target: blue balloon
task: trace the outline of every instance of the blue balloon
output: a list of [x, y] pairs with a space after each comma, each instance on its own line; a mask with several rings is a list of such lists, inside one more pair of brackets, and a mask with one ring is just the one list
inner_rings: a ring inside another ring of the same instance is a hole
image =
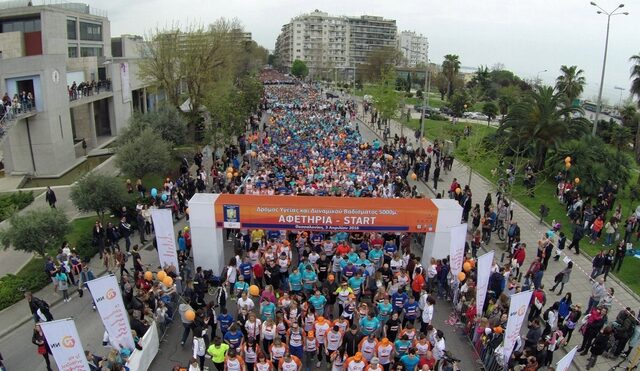
[[155, 198], [156, 197], [158, 192], [156, 188], [152, 188], [151, 191], [151, 196]]
[[166, 194], [163, 194], [161, 197], [162, 201], [167, 201], [168, 197]]

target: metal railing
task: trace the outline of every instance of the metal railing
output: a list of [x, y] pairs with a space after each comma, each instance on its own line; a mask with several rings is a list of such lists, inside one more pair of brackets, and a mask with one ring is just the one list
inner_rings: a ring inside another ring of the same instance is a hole
[[112, 92], [112, 84], [110, 80], [105, 80], [103, 81], [99, 81], [95, 83], [82, 83], [78, 85], [74, 88], [70, 87], [68, 91], [69, 101], [73, 101], [87, 97], [89, 97], [100, 94], [102, 92]]

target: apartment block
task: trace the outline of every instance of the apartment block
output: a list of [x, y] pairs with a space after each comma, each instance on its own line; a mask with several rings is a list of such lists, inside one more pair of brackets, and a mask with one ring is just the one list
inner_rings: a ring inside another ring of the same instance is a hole
[[428, 42], [427, 37], [412, 31], [403, 31], [398, 34], [397, 43], [398, 49], [403, 54], [405, 61], [405, 67], [415, 67], [419, 65], [426, 65], [428, 58]]

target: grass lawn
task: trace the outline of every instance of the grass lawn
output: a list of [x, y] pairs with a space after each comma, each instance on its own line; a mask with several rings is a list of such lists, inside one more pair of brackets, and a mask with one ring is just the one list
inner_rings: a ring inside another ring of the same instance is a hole
[[[522, 205], [539, 216], [540, 205], [544, 204], [550, 209], [549, 214], [544, 220], [549, 224], [553, 219], [562, 224], [562, 229], [570, 240], [572, 233], [565, 207], [555, 196], [556, 185], [553, 179], [549, 179], [539, 176], [535, 190], [534, 197], [529, 197], [522, 183], [522, 179], [518, 178], [511, 190], [512, 196]], [[474, 170], [494, 184], [499, 180], [493, 175], [492, 170], [498, 167], [498, 153], [493, 153], [489, 151], [480, 151], [475, 155], [470, 155], [469, 146], [478, 146], [482, 137], [497, 129], [479, 124], [471, 124], [473, 135], [469, 138], [461, 137], [459, 143], [454, 152], [455, 158], [471, 165]], [[425, 124], [425, 135], [428, 139], [449, 140], [454, 141], [456, 135], [460, 135], [467, 123], [459, 123], [454, 125], [449, 122], [427, 120]], [[640, 271], [640, 259], [632, 257], [627, 257], [620, 272], [614, 274], [631, 289], [636, 293], [640, 295], [640, 281], [637, 276]], [[633, 203], [629, 196], [628, 185], [620, 191], [616, 204], [622, 205], [623, 217], [627, 216], [632, 212], [639, 201]], [[602, 249], [606, 248], [602, 246], [603, 238], [596, 245], [591, 245], [588, 238], [583, 238], [581, 245], [582, 250], [592, 257]], [[629, 184], [636, 184], [639, 176], [638, 171], [633, 171]], [[408, 126], [414, 129], [419, 128], [419, 120], [411, 120]], [[486, 195], [475, 195], [474, 203], [482, 203]], [[519, 167], [523, 166], [526, 160], [520, 159]], [[460, 179], [461, 184], [467, 184], [468, 179]], [[507, 156], [504, 162], [510, 161]]]

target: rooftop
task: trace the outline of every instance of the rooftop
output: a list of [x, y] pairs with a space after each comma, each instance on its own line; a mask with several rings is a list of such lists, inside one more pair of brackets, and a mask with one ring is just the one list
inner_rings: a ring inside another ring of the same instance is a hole
[[66, 1], [64, 0], [11, 0], [0, 2], [0, 10], [14, 9], [28, 7], [45, 7], [56, 8], [83, 14], [88, 14], [107, 18], [108, 14], [106, 10], [95, 8], [83, 3]]

